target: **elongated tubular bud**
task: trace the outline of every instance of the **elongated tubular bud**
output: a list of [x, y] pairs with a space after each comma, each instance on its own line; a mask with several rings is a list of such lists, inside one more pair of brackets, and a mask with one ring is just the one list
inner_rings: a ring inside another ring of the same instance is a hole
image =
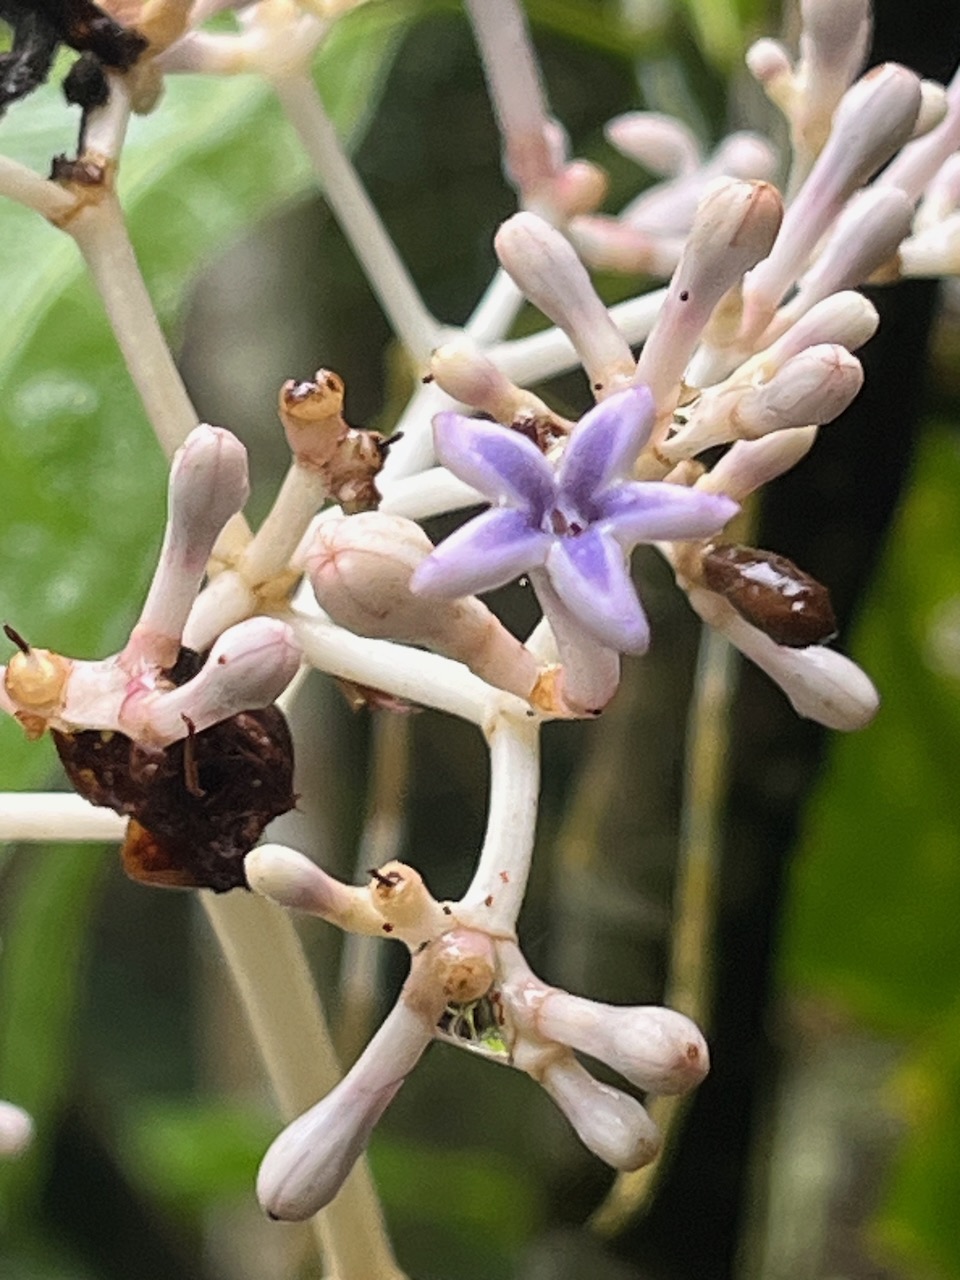
[[879, 706], [879, 697], [873, 684], [857, 665], [839, 653], [818, 645], [800, 649], [778, 645], [756, 628], [747, 623], [721, 596], [694, 586], [688, 593], [691, 605], [704, 620], [717, 629], [781, 687], [798, 714], [835, 730], [851, 731], [865, 727], [873, 718]]
[[513, 384], [467, 335], [460, 335], [433, 351], [429, 369], [436, 383], [449, 395], [467, 405], [486, 413], [503, 424], [510, 425], [522, 417], [533, 417], [548, 421], [559, 421], [543, 400], [531, 392]]
[[791, 317], [792, 303], [781, 309], [764, 336], [771, 344], [743, 363], [737, 373], [737, 377], [750, 378], [759, 370], [769, 375], [787, 361], [807, 348], [823, 344], [837, 344], [852, 352], [858, 349], [873, 337], [879, 325], [879, 316], [875, 306], [863, 295], [850, 289], [831, 294]]
[[629, 385], [634, 363], [630, 348], [596, 293], [585, 268], [573, 248], [563, 235], [532, 213], [519, 213], [506, 221], [497, 232], [494, 243], [501, 264], [528, 298], [568, 336], [583, 364], [597, 399]]
[[861, 363], [843, 347], [835, 344], [824, 344], [808, 348], [789, 359], [767, 382], [748, 389], [736, 404], [733, 429], [739, 438], [755, 439], [772, 431], [808, 425], [821, 425], [833, 420], [852, 402], [864, 382]]
[[334, 621], [360, 635], [418, 644], [460, 661], [495, 686], [528, 698], [540, 671], [534, 657], [505, 629], [493, 613], [475, 597], [447, 600], [415, 595], [408, 588], [413, 573], [434, 547], [418, 525], [402, 517], [372, 512], [320, 521], [304, 563], [318, 601]]
[[744, 273], [770, 251], [782, 217], [782, 200], [777, 190], [767, 183], [720, 180], [711, 187], [701, 201], [683, 255], [671, 281], [664, 304], [637, 363], [634, 383], [650, 385], [658, 415], [671, 412], [676, 402], [677, 390], [692, 351], [719, 300], [742, 279]]
[[609, 121], [603, 130], [609, 143], [624, 155], [642, 165], [651, 172], [663, 176], [673, 177], [694, 172], [699, 168], [701, 161], [700, 146], [692, 130], [677, 118], [661, 113], [646, 111], [631, 111]]
[[401, 998], [345, 1078], [324, 1098], [287, 1127], [272, 1144], [261, 1163], [257, 1181], [257, 1196], [265, 1212], [276, 1220], [299, 1221], [310, 1217], [334, 1199], [366, 1145], [375, 1125], [432, 1039], [434, 1027], [443, 1009], [442, 1001], [437, 1005], [435, 1017], [427, 1019]]
[[631, 274], [647, 274], [661, 278], [671, 275], [680, 260], [685, 241], [682, 237], [658, 234], [606, 215], [596, 214], [591, 216], [575, 218], [570, 224], [569, 231], [572, 240], [583, 260], [596, 269]]
[[876, 179], [876, 185], [896, 187], [905, 192], [912, 201], [916, 201], [943, 164], [960, 146], [960, 69], [954, 75], [946, 91], [947, 111], [942, 121], [926, 135], [907, 144]]
[[744, 282], [744, 335], [758, 333], [767, 325], [784, 294], [799, 275], [812, 250], [849, 197], [909, 138], [921, 105], [920, 79], [912, 72], [894, 63], [874, 68], [849, 89], [836, 110], [829, 139], [785, 215], [780, 232], [769, 256], [751, 271]]
[[539, 1075], [540, 1083], [568, 1119], [585, 1146], [607, 1164], [618, 1170], [629, 1171], [650, 1163], [658, 1153], [661, 1141], [659, 1131], [639, 1102], [618, 1090], [595, 1080], [571, 1054], [564, 1054], [553, 1059]]
[[620, 1007], [591, 1001], [557, 989], [548, 989], [541, 1000], [533, 1005], [534, 1022], [537, 1033], [545, 1038], [556, 1041], [604, 1062], [637, 1087], [656, 1094], [683, 1094], [700, 1083], [709, 1070], [709, 1054], [705, 1040], [694, 1023], [683, 1015], [657, 1006]]
[[907, 239], [901, 247], [900, 262], [901, 273], [905, 276], [932, 276], [957, 274], [960, 270], [960, 214], [954, 214], [939, 224]]
[[863, 62], [867, 52], [871, 28], [870, 0], [804, 0], [801, 9], [803, 27], [800, 42], [800, 60], [797, 67], [798, 89], [796, 106], [791, 117], [794, 146], [814, 157], [825, 144], [834, 111]]
[[770, 100], [789, 116], [796, 94], [796, 81], [792, 61], [784, 45], [779, 41], [769, 38], [761, 38], [753, 43], [746, 51], [745, 60], [749, 72], [763, 88]]
[[812, 425], [775, 432], [756, 440], [735, 442], [712, 469], [697, 480], [695, 486], [698, 490], [727, 495], [742, 504], [748, 496], [797, 464], [809, 453], [817, 436], [818, 428]]
[[179, 688], [161, 692], [152, 689], [134, 688], [121, 709], [119, 721], [122, 730], [137, 741], [163, 746], [186, 737], [192, 731], [199, 732], [242, 711], [270, 705], [294, 678], [302, 656], [288, 624], [273, 619], [258, 616], [231, 627], [219, 637], [199, 674]]
[[157, 566], [140, 618], [120, 659], [128, 669], [140, 660], [162, 668], [174, 665], [179, 649], [181, 636], [217, 538], [229, 518], [242, 509], [249, 493], [246, 449], [233, 434], [224, 429], [202, 424], [192, 431], [174, 457], [169, 482], [167, 523]]
[[383, 915], [373, 907], [368, 889], [346, 885], [329, 875], [310, 859], [294, 850], [275, 844], [265, 844], [254, 849], [245, 859], [244, 868], [250, 889], [290, 909], [301, 911], [320, 917], [347, 931], [376, 936], [383, 936]]
[[839, 217], [814, 265], [799, 280], [796, 295], [772, 321], [778, 332], [822, 299], [861, 284], [895, 255], [901, 243], [909, 233], [913, 216], [913, 207], [906, 195], [897, 188], [870, 188], [852, 199]]

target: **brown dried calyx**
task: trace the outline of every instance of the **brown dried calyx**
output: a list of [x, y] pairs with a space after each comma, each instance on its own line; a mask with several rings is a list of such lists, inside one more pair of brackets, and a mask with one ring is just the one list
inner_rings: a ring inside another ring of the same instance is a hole
[[[294, 807], [292, 741], [284, 716], [275, 706], [242, 712], [161, 750], [145, 748], [119, 732], [83, 731], [72, 733], [51, 731], [57, 750], [71, 784], [88, 801], [130, 818], [122, 853], [123, 867], [131, 878], [154, 886], [204, 888], [219, 892], [247, 886], [242, 863], [270, 821]], [[184, 648], [168, 675], [174, 686], [184, 683], [200, 670], [202, 659]]]
[[343, 417], [344, 383], [336, 373], [320, 369], [312, 380], [287, 380], [280, 389], [279, 414], [296, 464], [320, 476], [328, 493], [348, 514], [377, 509], [381, 497], [375, 485], [375, 477], [381, 469], [392, 441], [375, 431], [351, 427]]
[[838, 631], [828, 589], [784, 557], [762, 550], [734, 544], [714, 544], [705, 551], [702, 558], [702, 579], [705, 586], [724, 597], [744, 619], [763, 632], [779, 645], [798, 648], [821, 644], [832, 638]]

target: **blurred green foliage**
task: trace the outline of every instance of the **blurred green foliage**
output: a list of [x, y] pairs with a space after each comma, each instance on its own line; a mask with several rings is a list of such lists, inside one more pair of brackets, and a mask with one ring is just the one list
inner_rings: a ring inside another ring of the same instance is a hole
[[891, 1102], [911, 1124], [877, 1227], [878, 1240], [907, 1256], [911, 1274], [960, 1275], [960, 1035], [958, 993], [960, 959], [960, 794], [956, 779], [960, 737], [960, 440], [945, 424], [929, 430], [859, 630], [855, 653], [883, 693], [882, 713], [865, 732], [834, 740], [829, 768], [813, 804], [795, 868], [782, 965], [788, 984], [830, 1001], [869, 1028], [903, 1043], [906, 1061], [893, 1086]]

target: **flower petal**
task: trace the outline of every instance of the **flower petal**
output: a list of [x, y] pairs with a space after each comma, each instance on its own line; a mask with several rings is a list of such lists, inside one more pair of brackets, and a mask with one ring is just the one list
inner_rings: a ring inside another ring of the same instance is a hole
[[649, 628], [626, 565], [624, 553], [616, 541], [594, 528], [577, 537], [555, 539], [546, 560], [546, 568], [550, 581], [562, 602], [587, 633], [604, 645], [622, 652], [645, 652], [649, 642]]
[[738, 504], [725, 496], [709, 494], [677, 485], [661, 482], [627, 482], [613, 487], [601, 496], [596, 505], [596, 522], [626, 550], [642, 542], [684, 540], [708, 537], [718, 532], [739, 510]]
[[552, 501], [555, 487], [552, 468], [534, 444], [518, 433], [503, 425], [444, 411], [434, 418], [434, 437], [437, 455], [443, 464], [455, 475], [478, 490], [493, 503], [529, 508], [537, 522]]
[[637, 386], [617, 393], [600, 402], [579, 421], [572, 433], [559, 467], [558, 486], [575, 506], [593, 499], [598, 492], [611, 481], [627, 474], [650, 433], [654, 419], [653, 401], [647, 386]]
[[418, 567], [411, 578], [410, 587], [414, 592], [452, 598], [484, 592], [503, 585], [530, 569], [543, 564], [552, 540], [551, 536], [532, 526], [525, 512], [497, 509], [484, 513], [469, 521], [442, 542]]

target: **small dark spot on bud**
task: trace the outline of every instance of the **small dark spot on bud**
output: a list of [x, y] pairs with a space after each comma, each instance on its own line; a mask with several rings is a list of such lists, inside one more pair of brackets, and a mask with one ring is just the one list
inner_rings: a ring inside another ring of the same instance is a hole
[[502, 871], [498, 874], [503, 884], [509, 884], [510, 880], [509, 872], [505, 871]]
[[489, 908], [494, 904], [494, 898], [492, 894], [486, 897], [484, 901], [484, 905]]
[[700, 1055], [700, 1051], [698, 1045], [692, 1042], [687, 1045], [686, 1052], [686, 1056], [690, 1061], [694, 1061], [698, 1059]]
[[222, 666], [227, 664], [228, 660], [227, 655], [222, 654], [218, 656], [217, 663], [218, 666]]
[[382, 932], [389, 934], [394, 931], [394, 926], [390, 923], [384, 923], [382, 926]]
[[276, 1214], [269, 1210], [266, 1210], [266, 1215], [271, 1221], [278, 1222], [282, 1220], [280, 1216]]
[[448, 916], [452, 915], [452, 909], [449, 905], [445, 904], [442, 907], [443, 913]]
[[743, 618], [780, 645], [799, 648], [824, 643], [837, 633], [836, 619], [827, 589], [784, 557], [765, 551], [733, 544], [718, 544], [707, 550], [702, 560], [704, 583], [709, 589], [725, 597]]
[[603, 382], [597, 382], [593, 384], [593, 390], [599, 393], [603, 388]]
[[679, 295], [679, 301], [686, 302], [689, 298], [689, 290], [682, 290]]
[[429, 372], [422, 376], [421, 382], [425, 385], [429, 385], [435, 381], [435, 376]]

